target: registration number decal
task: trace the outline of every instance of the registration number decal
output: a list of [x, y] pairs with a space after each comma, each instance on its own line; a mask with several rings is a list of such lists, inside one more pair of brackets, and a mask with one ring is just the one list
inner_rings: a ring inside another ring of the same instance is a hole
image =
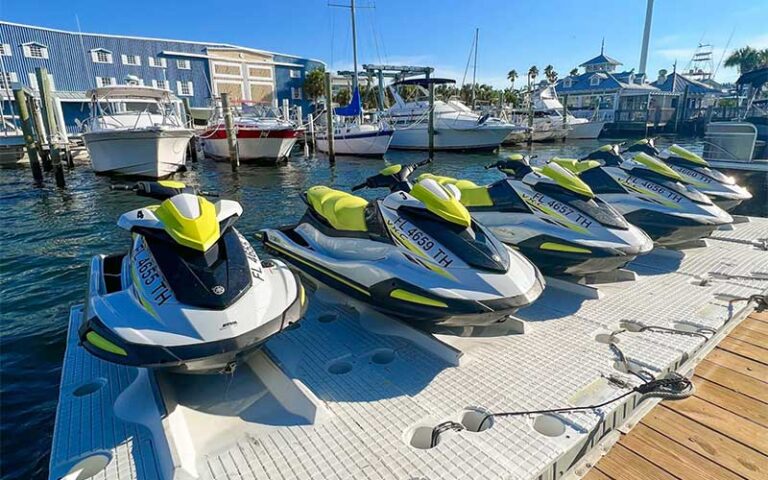
[[411, 244], [422, 250], [425, 255], [431, 258], [440, 265], [444, 267], [448, 267], [454, 262], [448, 252], [437, 246], [431, 238], [401, 216], [394, 220], [386, 219], [386, 223], [389, 230], [402, 244]]
[[160, 273], [150, 253], [147, 251], [145, 242], [141, 239], [134, 251], [133, 260], [133, 268], [135, 280], [142, 284], [143, 290], [149, 293], [154, 303], [160, 306], [173, 298], [172, 292]]

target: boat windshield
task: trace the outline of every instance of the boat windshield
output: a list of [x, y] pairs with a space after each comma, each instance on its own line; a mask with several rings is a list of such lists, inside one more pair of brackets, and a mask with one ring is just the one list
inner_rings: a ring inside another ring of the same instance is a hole
[[270, 104], [252, 104], [244, 103], [238, 108], [240, 116], [244, 117], [267, 118], [277, 119], [282, 118], [279, 109]]

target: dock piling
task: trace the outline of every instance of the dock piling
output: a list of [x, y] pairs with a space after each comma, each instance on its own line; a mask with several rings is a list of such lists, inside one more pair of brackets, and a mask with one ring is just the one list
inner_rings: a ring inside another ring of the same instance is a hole
[[47, 69], [38, 67], [36, 73], [38, 88], [45, 127], [48, 133], [48, 144], [49, 152], [56, 183], [59, 188], [66, 187], [58, 136], [58, 127], [56, 115], [54, 108], [50, 78]]
[[284, 120], [289, 121], [290, 121], [290, 104], [288, 99], [287, 98], [282, 100], [282, 113]]
[[230, 164], [233, 172], [238, 170], [239, 166], [239, 155], [235, 128], [234, 121], [228, 94], [229, 93], [221, 93], [222, 112], [223, 114], [228, 143], [230, 160]]
[[328, 155], [330, 163], [335, 161], [335, 150], [333, 117], [332, 94], [331, 72], [326, 72], [326, 93], [326, 105], [327, 127]]
[[429, 159], [432, 160], [434, 159], [434, 153], [435, 145], [434, 147], [435, 125], [434, 106], [435, 98], [434, 83], [430, 81], [428, 86], [429, 98], [428, 138], [429, 155]]
[[[568, 94], [564, 95], [562, 105], [563, 103], [563, 124], [566, 131], [568, 130], [568, 109], [567, 105], [568, 99]], [[567, 136], [563, 138], [562, 142], [565, 142]]]
[[32, 119], [28, 107], [26, 95], [23, 89], [20, 88], [13, 91], [15, 101], [17, 106], [22, 132], [26, 147], [34, 180], [36, 184], [41, 185], [43, 181], [43, 175], [34, 138], [34, 132]]
[[40, 107], [33, 95], [31, 95], [26, 97], [28, 104], [30, 114], [35, 133], [34, 138], [39, 157], [41, 161], [42, 167], [44, 172], [48, 172], [52, 170], [52, 166], [48, 150], [43, 147], [47, 144], [47, 136]]

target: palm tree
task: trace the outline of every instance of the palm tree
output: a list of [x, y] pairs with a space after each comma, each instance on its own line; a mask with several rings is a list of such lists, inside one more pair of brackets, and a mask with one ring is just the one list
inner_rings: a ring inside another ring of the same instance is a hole
[[755, 50], [751, 47], [748, 46], [738, 49], [731, 53], [723, 64], [727, 67], [737, 67], [740, 73], [745, 73], [756, 69], [761, 63], [763, 52]]
[[573, 68], [569, 73], [569, 75], [573, 77], [577, 76], [579, 72], [578, 68]]
[[303, 85], [304, 92], [314, 105], [318, 98], [319, 98], [325, 94], [325, 71], [324, 67], [319, 67], [309, 72], [306, 76]]
[[764, 48], [766, 49], [763, 49], [758, 52], [759, 60], [759, 66], [762, 67], [768, 66], [768, 48]]
[[558, 74], [554, 69], [555, 68], [551, 65], [547, 65], [544, 70], [544, 73], [549, 83], [553, 83], [557, 80]]
[[512, 86], [512, 88], [514, 88], [514, 84], [516, 79], [518, 78], [518, 74], [516, 70], [513, 69], [509, 71], [507, 75], [507, 79], [511, 82]]
[[531, 81], [535, 80], [535, 79], [538, 75], [539, 72], [537, 67], [535, 65], [531, 67], [530, 68], [528, 72], [528, 76]]

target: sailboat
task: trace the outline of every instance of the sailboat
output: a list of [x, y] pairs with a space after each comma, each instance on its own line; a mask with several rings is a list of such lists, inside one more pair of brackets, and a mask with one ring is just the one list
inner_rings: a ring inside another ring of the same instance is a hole
[[[351, 0], [350, 6], [352, 31], [353, 59], [354, 67], [353, 80], [353, 93], [350, 103], [343, 107], [336, 108], [334, 112], [341, 120], [335, 123], [333, 137], [335, 154], [342, 155], [367, 156], [383, 156], [388, 149], [392, 139], [393, 131], [385, 122], [365, 122], [363, 115], [363, 111], [358, 81], [357, 42], [355, 16], [355, 0]], [[315, 137], [317, 149], [322, 152], [329, 152], [328, 131], [321, 131], [316, 133]], [[330, 108], [330, 99], [327, 100], [328, 108]]]

